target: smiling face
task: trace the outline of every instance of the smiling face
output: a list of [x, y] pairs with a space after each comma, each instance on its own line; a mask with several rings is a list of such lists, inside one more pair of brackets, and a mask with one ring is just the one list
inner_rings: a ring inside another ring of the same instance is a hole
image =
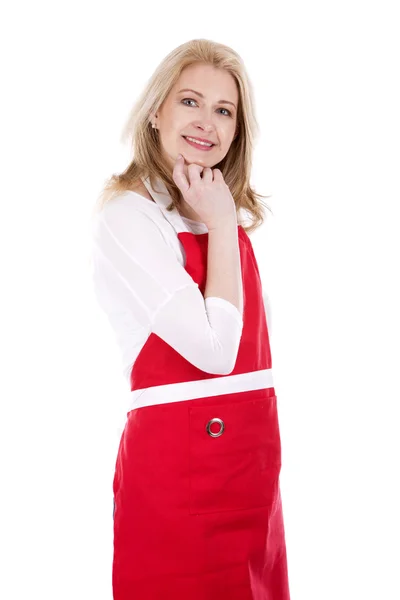
[[[155, 116], [151, 120], [158, 130], [162, 152], [172, 170], [179, 152], [183, 155], [186, 163], [195, 163], [204, 167], [212, 167], [221, 161], [226, 155], [234, 138], [237, 124], [237, 112], [239, 96], [235, 80], [231, 74], [222, 69], [218, 69], [210, 65], [196, 63], [185, 68]], [[213, 146], [209, 148], [205, 146], [196, 146], [185, 139], [187, 136], [212, 142]]]

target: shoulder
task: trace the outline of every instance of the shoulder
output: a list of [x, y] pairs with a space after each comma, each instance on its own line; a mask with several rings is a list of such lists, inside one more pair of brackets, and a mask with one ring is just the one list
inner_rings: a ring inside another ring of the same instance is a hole
[[135, 214], [148, 215], [152, 220], [157, 219], [159, 209], [157, 205], [150, 195], [145, 186], [141, 183], [131, 187], [130, 189], [123, 191], [108, 200], [101, 209], [100, 213], [103, 218], [110, 218], [114, 216], [118, 216], [122, 218], [126, 215], [133, 215]]
[[146, 187], [141, 180], [138, 180], [137, 182], [133, 184], [129, 191], [131, 191], [136, 194], [137, 194], [154, 203], [155, 202], [154, 200], [149, 193]]
[[161, 232], [163, 237], [168, 237], [168, 232], [165, 231], [166, 221], [162, 214], [158, 205], [141, 194], [142, 189], [139, 185], [137, 188], [124, 191], [109, 199], [97, 213], [94, 217], [93, 222], [93, 228], [98, 231], [114, 232], [116, 236], [132, 236], [142, 240], [148, 236], [159, 237]]

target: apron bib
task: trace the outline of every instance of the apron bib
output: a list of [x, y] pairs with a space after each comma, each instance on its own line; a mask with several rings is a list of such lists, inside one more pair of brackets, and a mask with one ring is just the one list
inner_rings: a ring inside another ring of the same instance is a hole
[[[114, 550], [112, 580], [114, 600], [290, 600], [284, 527], [279, 482], [281, 466], [281, 447], [276, 395], [273, 387], [142, 406], [129, 411], [118, 449], [113, 485], [114, 503]], [[259, 272], [251, 242], [242, 225], [238, 229], [244, 297], [243, 330], [236, 363], [230, 376], [271, 368], [271, 354]], [[223, 377], [203, 372], [190, 363], [158, 336], [151, 333], [135, 362], [131, 374], [131, 391], [163, 385]], [[196, 234], [186, 231], [177, 231], [186, 255], [186, 268], [204, 296], [207, 273], [208, 233]]]

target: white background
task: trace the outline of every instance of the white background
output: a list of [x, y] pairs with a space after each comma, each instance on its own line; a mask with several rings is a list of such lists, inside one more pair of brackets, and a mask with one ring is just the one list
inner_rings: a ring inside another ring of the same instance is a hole
[[399, 564], [399, 334], [399, 168], [400, 162], [399, 25], [394, 2], [309, 2], [184, 3], [80, 2], [21, 2], [2, 9], [0, 38], [2, 63], [1, 124], [2, 209], [1, 214], [1, 414], [0, 597], [6, 600], [37, 598], [44, 600], [111, 600], [112, 479], [128, 387], [121, 373], [119, 352], [105, 316], [96, 305], [91, 286], [89, 261], [91, 212], [105, 179], [127, 167], [130, 147], [121, 145], [120, 134], [132, 104], [160, 61], [177, 45], [200, 36], [230, 45], [242, 56], [254, 86], [260, 132], [251, 180], [259, 193], [270, 194], [266, 224], [251, 237], [272, 308], [271, 343], [283, 449], [282, 489], [292, 600], [400, 599]]

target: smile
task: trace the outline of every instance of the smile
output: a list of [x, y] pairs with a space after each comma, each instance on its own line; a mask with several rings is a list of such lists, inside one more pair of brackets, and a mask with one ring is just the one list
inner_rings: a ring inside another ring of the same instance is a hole
[[187, 143], [196, 148], [204, 151], [208, 151], [212, 149], [214, 146], [214, 144], [208, 144], [204, 142], [196, 141], [195, 138], [190, 137], [182, 136], [185, 140]]

